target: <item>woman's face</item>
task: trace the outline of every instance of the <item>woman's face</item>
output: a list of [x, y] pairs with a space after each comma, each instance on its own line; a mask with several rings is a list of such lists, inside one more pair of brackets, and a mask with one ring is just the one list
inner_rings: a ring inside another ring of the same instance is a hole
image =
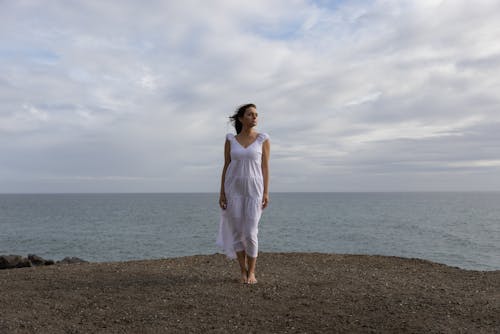
[[258, 114], [256, 108], [252, 107], [250, 107], [246, 109], [244, 114], [242, 118], [241, 116], [239, 119], [244, 127], [253, 127], [257, 125]]

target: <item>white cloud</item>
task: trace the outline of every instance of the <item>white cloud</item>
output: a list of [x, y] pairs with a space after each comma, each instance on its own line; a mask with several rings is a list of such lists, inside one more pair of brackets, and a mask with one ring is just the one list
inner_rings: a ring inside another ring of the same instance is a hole
[[376, 93], [371, 93], [369, 94], [350, 101], [345, 104], [345, 106], [352, 106], [370, 102], [375, 101], [380, 97], [382, 93], [380, 92], [374, 92]]
[[475, 160], [477, 161], [471, 160], [473, 161], [463, 161], [451, 162], [447, 164], [449, 165], [447, 166], [460, 168], [465, 167], [470, 167], [474, 168], [479, 167], [500, 167], [500, 160]]
[[347, 142], [363, 144], [375, 141], [387, 141], [403, 139], [413, 139], [417, 140], [435, 137], [454, 136], [460, 136], [464, 135], [462, 131], [481, 122], [483, 120], [478, 117], [469, 117], [469, 118], [458, 120], [452, 122], [448, 121], [442, 124], [423, 124], [414, 121], [391, 124], [378, 124], [375, 126], [371, 126], [367, 125], [363, 133], [358, 135], [348, 136], [344, 137]]

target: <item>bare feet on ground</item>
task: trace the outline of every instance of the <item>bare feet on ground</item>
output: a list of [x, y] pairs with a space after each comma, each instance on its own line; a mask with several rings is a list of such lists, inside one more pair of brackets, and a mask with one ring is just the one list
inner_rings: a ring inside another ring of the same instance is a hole
[[248, 279], [247, 283], [250, 284], [256, 284], [257, 282], [256, 277], [255, 279], [255, 274], [254, 272], [250, 272], [248, 275]]

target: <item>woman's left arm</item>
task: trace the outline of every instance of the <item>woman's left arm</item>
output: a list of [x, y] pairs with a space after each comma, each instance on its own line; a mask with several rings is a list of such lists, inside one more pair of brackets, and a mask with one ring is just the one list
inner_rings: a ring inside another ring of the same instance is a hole
[[262, 156], [262, 160], [261, 164], [264, 186], [264, 190], [262, 204], [262, 208], [266, 208], [269, 202], [269, 166], [270, 146], [270, 142], [268, 138], [263, 144]]

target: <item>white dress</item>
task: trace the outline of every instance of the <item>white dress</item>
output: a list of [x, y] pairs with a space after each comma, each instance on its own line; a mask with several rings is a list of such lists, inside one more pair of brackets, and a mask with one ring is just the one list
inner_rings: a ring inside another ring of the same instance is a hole
[[236, 252], [245, 250], [248, 256], [257, 258], [258, 248], [258, 225], [262, 212], [262, 205], [264, 186], [261, 164], [262, 158], [262, 144], [270, 137], [264, 133], [259, 133], [255, 141], [245, 148], [236, 140], [234, 134], [227, 134], [226, 138], [230, 143], [230, 150], [231, 160], [226, 172], [224, 186], [227, 203], [226, 209], [221, 211], [221, 216], [216, 244], [220, 247], [229, 258], [236, 258]]

